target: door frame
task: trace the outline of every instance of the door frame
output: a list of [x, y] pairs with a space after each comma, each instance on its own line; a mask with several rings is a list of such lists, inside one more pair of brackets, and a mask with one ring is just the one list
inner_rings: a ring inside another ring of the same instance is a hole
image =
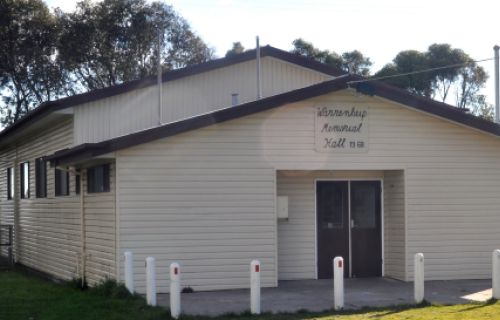
[[351, 233], [351, 181], [376, 181], [380, 182], [380, 186], [381, 192], [380, 197], [381, 233], [380, 237], [381, 245], [381, 249], [382, 263], [381, 268], [382, 272], [381, 276], [384, 277], [385, 275], [385, 255], [384, 236], [385, 232], [384, 223], [384, 187], [383, 178], [376, 178], [370, 177], [372, 178], [314, 178], [314, 185], [315, 229], [315, 279], [318, 279], [318, 228], [317, 221], [318, 217], [317, 206], [317, 182], [324, 181], [333, 181], [331, 182], [340, 181], [344, 181], [348, 182], [348, 208], [349, 230], [349, 264], [349, 277], [353, 276], [352, 275], [352, 251], [351, 242], [352, 238]]

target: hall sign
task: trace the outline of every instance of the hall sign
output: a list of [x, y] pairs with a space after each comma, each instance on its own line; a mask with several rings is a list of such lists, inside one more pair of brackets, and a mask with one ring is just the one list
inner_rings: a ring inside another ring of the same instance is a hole
[[337, 152], [341, 153], [360, 152], [364, 152], [368, 151], [368, 142], [369, 134], [368, 119], [369, 113], [368, 108], [355, 106], [317, 106], [315, 112], [315, 149], [320, 152]]

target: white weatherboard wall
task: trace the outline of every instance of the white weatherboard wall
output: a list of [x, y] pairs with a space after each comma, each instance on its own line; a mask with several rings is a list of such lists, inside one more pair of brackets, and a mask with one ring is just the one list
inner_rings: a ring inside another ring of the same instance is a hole
[[[7, 200], [7, 168], [14, 165], [15, 153], [15, 148], [9, 148], [11, 149], [4, 150], [2, 154], [2, 161], [0, 161], [0, 224], [7, 225], [14, 225], [14, 200]], [[0, 247], [0, 254], [6, 256], [8, 252], [6, 247]], [[2, 241], [6, 241], [6, 235], [2, 233], [1, 237]], [[0, 232], [6, 232], [6, 229], [2, 229]]]
[[[144, 259], [148, 256], [156, 257], [158, 288], [159, 292], [168, 292], [168, 265], [175, 261], [180, 263], [182, 270], [182, 285], [192, 287], [196, 290], [223, 289], [246, 287], [249, 282], [248, 265], [252, 259], [260, 259], [262, 266], [262, 285], [267, 286], [275, 285], [276, 262], [275, 257], [276, 227], [274, 193], [274, 170], [247, 163], [245, 172], [222, 163], [213, 162], [204, 164], [194, 159], [190, 161], [182, 161], [184, 150], [173, 151], [164, 140], [121, 152], [117, 160], [119, 193], [120, 254], [128, 250], [134, 252], [134, 263], [136, 290], [145, 292], [145, 276]], [[178, 159], [179, 163], [170, 163], [165, 159]]]
[[384, 171], [384, 183], [383, 185], [384, 205], [384, 270], [385, 276], [406, 281], [406, 263], [405, 254], [406, 250], [405, 241], [406, 232], [405, 215], [405, 195], [404, 174], [404, 170], [394, 170], [390, 171]]
[[[72, 120], [66, 120], [34, 136], [27, 137], [19, 142], [16, 160], [16, 147], [0, 151], [2, 162], [0, 162], [0, 206], [1, 218], [0, 223], [7, 223], [11, 224], [15, 221], [17, 225], [15, 229], [18, 233], [16, 237], [15, 254], [17, 261], [25, 265], [67, 280], [77, 276], [80, 242], [79, 198], [74, 195], [74, 176], [71, 177], [71, 195], [63, 197], [54, 197], [54, 170], [47, 165], [47, 198], [35, 198], [35, 159], [54, 152], [60, 149], [70, 147], [72, 143]], [[14, 167], [16, 179], [16, 193], [19, 194], [19, 163], [30, 161], [30, 191], [31, 195], [29, 199], [19, 199], [7, 200], [7, 182], [6, 171], [7, 167]], [[19, 215], [14, 219], [14, 208], [17, 204]]]
[[[1, 150], [0, 173], [0, 224], [16, 224], [17, 237], [15, 237], [15, 255], [17, 262], [61, 279], [69, 280], [80, 276], [81, 258], [81, 239], [80, 196], [75, 193], [75, 175], [70, 173], [70, 194], [66, 196], [55, 196], [54, 181], [54, 169], [47, 164], [47, 197], [37, 199], [35, 185], [35, 159], [72, 146], [73, 138], [73, 121], [69, 119], [52, 124], [50, 128], [19, 140], [16, 157], [16, 147]], [[89, 284], [94, 284], [106, 278], [113, 278], [115, 274], [115, 222], [114, 173], [112, 165], [111, 175], [111, 192], [90, 194], [85, 194], [86, 230], [87, 264], [86, 275]], [[28, 161], [30, 166], [30, 197], [26, 199], [19, 199], [19, 164]], [[15, 167], [16, 180], [15, 189], [17, 196], [12, 200], [7, 200], [7, 182], [6, 171], [8, 167]], [[17, 205], [18, 213], [16, 217], [13, 210]]]
[[[406, 215], [406, 280], [412, 277], [412, 257], [417, 251], [426, 254], [426, 279], [489, 278], [491, 270], [490, 261], [492, 250], [500, 245], [500, 196], [500, 139], [381, 99], [360, 96], [349, 91], [342, 91], [311, 100], [293, 104], [134, 147], [117, 152], [120, 244], [120, 250], [133, 250], [137, 255], [136, 268], [142, 272], [145, 255], [155, 255], [158, 259], [160, 287], [160, 291], [167, 291], [167, 265], [174, 260], [184, 265], [183, 282], [199, 290], [248, 286], [248, 262], [255, 257], [262, 261], [264, 284], [268, 286], [277, 283], [277, 225], [275, 216], [276, 170], [404, 170], [404, 183]], [[369, 111], [369, 152], [349, 154], [317, 153], [314, 148], [315, 102], [333, 102], [366, 107]], [[140, 290], [144, 289], [143, 274], [137, 275]], [[403, 185], [400, 178], [392, 177], [395, 185]]]
[[110, 165], [110, 192], [87, 193], [87, 185], [86, 170], [83, 170], [84, 179], [83, 180], [85, 220], [86, 229], [85, 236], [87, 256], [86, 263], [86, 277], [90, 285], [94, 285], [107, 279], [114, 278], [116, 274], [116, 237], [115, 184], [115, 166], [113, 162]]
[[[256, 100], [256, 67], [255, 60], [249, 61], [163, 83], [163, 104], [162, 123], [167, 123], [231, 106], [232, 94], [239, 94], [239, 104]], [[74, 107], [75, 131], [75, 145], [87, 142], [96, 142], [153, 127], [158, 125], [158, 90], [156, 86], [151, 86], [146, 88], [132, 91]], [[333, 78], [325, 74], [277, 59], [265, 56], [262, 60], [262, 79], [263, 93], [265, 97], [315, 84]]]

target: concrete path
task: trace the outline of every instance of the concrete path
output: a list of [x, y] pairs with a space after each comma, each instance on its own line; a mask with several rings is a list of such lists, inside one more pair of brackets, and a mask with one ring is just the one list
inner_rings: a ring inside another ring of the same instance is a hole
[[[295, 312], [300, 310], [321, 311], [331, 309], [333, 304], [332, 280], [303, 280], [299, 281], [280, 281], [278, 288], [262, 288], [262, 312]], [[345, 279], [345, 309], [358, 309], [364, 307], [378, 307], [413, 303], [413, 284], [385, 278], [373, 278], [369, 279]], [[230, 313], [241, 313], [249, 310], [249, 289], [203, 292], [198, 292], [182, 294], [182, 313], [192, 315], [208, 315], [212, 316]], [[475, 301], [485, 301], [491, 298], [491, 280], [455, 280], [453, 281], [427, 281], [425, 285], [425, 296], [428, 301], [441, 304], [457, 304]], [[160, 306], [169, 307], [169, 294], [158, 294], [158, 302]]]

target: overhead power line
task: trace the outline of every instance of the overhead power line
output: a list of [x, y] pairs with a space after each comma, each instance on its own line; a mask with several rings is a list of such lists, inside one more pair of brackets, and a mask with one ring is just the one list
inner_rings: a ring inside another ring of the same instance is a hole
[[380, 80], [384, 80], [385, 79], [398, 77], [424, 73], [429, 72], [446, 69], [466, 66], [472, 63], [480, 63], [488, 61], [494, 60], [494, 58], [486, 58], [486, 59], [467, 61], [469, 62], [448, 65], [444, 66], [426, 69], [409, 72], [385, 76], [376, 77], [372, 77], [367, 79], [350, 81], [348, 84], [360, 83], [365, 82]]

